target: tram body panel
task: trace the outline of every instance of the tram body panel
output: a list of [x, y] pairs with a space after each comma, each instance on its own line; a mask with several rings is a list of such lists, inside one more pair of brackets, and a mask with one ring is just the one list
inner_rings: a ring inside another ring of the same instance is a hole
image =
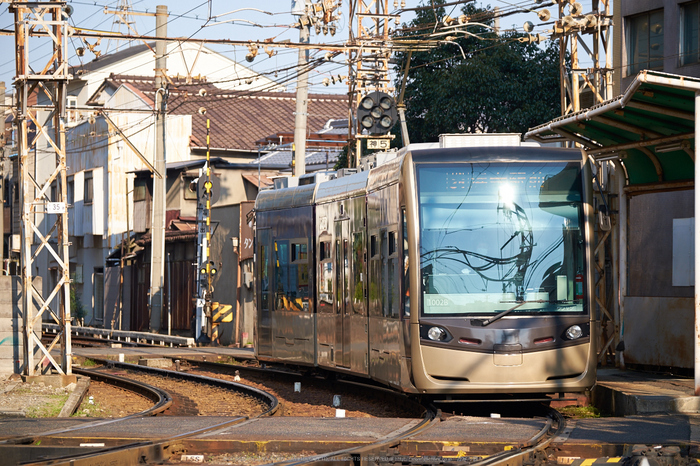
[[316, 207], [317, 223], [316, 221], [317, 234], [316, 239], [317, 297], [316, 330], [317, 362], [320, 367], [335, 368], [335, 354], [337, 341], [336, 334], [337, 323], [336, 325], [335, 260], [335, 254], [333, 248], [334, 240], [333, 233], [334, 225], [332, 204], [323, 204]]
[[272, 273], [271, 259], [270, 259], [272, 247], [272, 232], [270, 227], [264, 228], [257, 227], [256, 232], [256, 259], [255, 263], [256, 287], [256, 314], [255, 351], [258, 358], [272, 357], [272, 320], [273, 302], [270, 284], [270, 277]]
[[[368, 328], [365, 286], [367, 274], [365, 264], [365, 194], [366, 177], [362, 181], [350, 183], [343, 179], [333, 181], [319, 193], [316, 213], [318, 237], [319, 302], [324, 302], [317, 315], [317, 336], [319, 347], [319, 365], [362, 375], [368, 375]], [[349, 192], [340, 191], [335, 185], [346, 184]]]
[[367, 194], [367, 212], [369, 280], [369, 322], [370, 374], [374, 379], [395, 387], [401, 387], [402, 341], [400, 319], [400, 277], [402, 276], [400, 258], [398, 183], [396, 170], [381, 172], [383, 182], [390, 183]]
[[348, 341], [345, 346], [350, 348], [350, 369], [354, 374], [369, 375], [369, 329], [366, 285], [367, 281], [366, 254], [366, 234], [365, 230], [366, 214], [366, 197], [362, 195], [351, 199], [346, 204], [346, 210], [349, 215], [347, 236], [344, 240], [345, 250], [344, 255], [347, 262], [347, 273], [348, 285], [346, 289], [345, 304], [345, 325], [349, 327]]
[[[566, 348], [508, 355], [495, 353], [480, 353], [441, 349], [427, 346], [420, 346], [421, 359], [431, 364], [422, 366], [422, 371], [416, 372], [414, 366], [414, 379], [416, 387], [420, 392], [453, 394], [460, 393], [548, 393], [570, 391], [581, 391], [582, 387], [591, 387], [595, 381], [595, 372], [589, 369], [590, 345], [578, 345]], [[554, 375], [543, 377], [548, 374], [555, 374], [560, 371], [569, 376], [556, 379]]]
[[259, 212], [256, 218], [256, 294], [258, 303], [256, 329], [256, 353], [260, 359], [281, 360], [304, 365], [314, 365], [316, 361], [315, 350], [315, 300], [313, 246], [313, 207], [312, 202], [314, 186], [295, 188], [266, 193], [256, 201], [259, 210], [266, 206], [271, 210]]

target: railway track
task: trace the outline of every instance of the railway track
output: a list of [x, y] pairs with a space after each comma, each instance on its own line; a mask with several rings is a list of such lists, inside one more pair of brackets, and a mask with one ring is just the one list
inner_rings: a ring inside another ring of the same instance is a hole
[[[314, 455], [283, 463], [287, 466], [332, 464], [448, 464], [452, 461], [462, 465], [468, 460], [464, 458], [457, 460], [416, 453], [408, 453], [404, 443], [426, 432], [440, 423], [440, 411], [432, 406], [423, 406], [419, 420], [407, 422], [404, 427], [371, 444]], [[157, 464], [177, 456], [185, 451], [186, 439], [245, 424], [247, 417], [240, 416], [187, 432], [148, 441], [133, 441], [125, 444], [82, 451], [64, 449], [65, 455], [52, 455], [52, 459], [44, 459], [22, 464], [46, 465], [131, 464]], [[180, 360], [187, 372], [180, 372], [116, 362], [106, 362], [110, 371], [118, 371], [122, 375], [106, 374], [106, 369], [81, 372], [94, 378], [122, 385], [133, 383], [134, 372], [151, 377], [156, 374], [169, 380], [193, 380], [218, 386], [241, 385], [218, 377], [225, 375], [229, 378], [238, 371], [253, 373], [260, 377], [267, 377], [274, 374], [274, 378], [285, 379], [285, 385], [302, 375], [298, 372], [189, 360]], [[552, 409], [538, 434], [507, 451], [477, 460], [473, 458], [468, 462], [481, 466], [511, 466], [531, 462], [552, 440], [563, 428], [566, 422]], [[154, 402], [154, 407], [144, 412], [118, 419], [97, 421], [63, 429], [59, 429], [33, 436], [13, 439], [4, 443], [18, 447], [33, 445], [46, 438], [81, 429], [95, 428], [127, 419], [162, 414], [173, 405], [173, 395], [151, 383], [137, 382], [143, 394]], [[403, 399], [402, 403], [418, 405], [406, 396], [378, 387], [373, 387], [343, 380], [341, 384], [349, 384], [356, 389], [372, 389], [382, 394], [383, 403], [394, 404]], [[262, 415], [272, 415], [281, 406], [271, 401], [271, 408]], [[256, 396], [270, 400], [263, 390], [255, 389]], [[194, 374], [195, 370], [213, 373], [215, 377]], [[338, 385], [339, 381], [317, 380], [321, 384]], [[130, 380], [123, 376], [124, 371], [129, 371]], [[305, 378], [304, 386], [308, 387], [311, 383]]]
[[[336, 394], [343, 400], [338, 407], [347, 410], [349, 416], [394, 417], [404, 417], [421, 418], [426, 408], [415, 399], [381, 385], [362, 379], [337, 377], [334, 373], [309, 374], [307, 369], [294, 370], [286, 366], [269, 366], [261, 367], [242, 364], [232, 364], [183, 358], [179, 360], [184, 370], [233, 380], [237, 375], [250, 384], [261, 387], [276, 394], [280, 399], [281, 406], [279, 414], [286, 416], [315, 416], [335, 417], [335, 409], [330, 406]], [[326, 406], [326, 411], [319, 408], [311, 412], [307, 411], [311, 402]], [[301, 383], [301, 393], [293, 393], [294, 383]], [[325, 374], [331, 374], [333, 378], [325, 378]]]
[[427, 410], [422, 421], [411, 428], [396, 435], [381, 440], [369, 445], [332, 452], [305, 458], [301, 460], [281, 463], [285, 466], [318, 466], [330, 464], [339, 465], [347, 464], [353, 466], [363, 464], [390, 465], [416, 465], [437, 464], [444, 465], [455, 464], [477, 466], [510, 466], [541, 463], [546, 458], [542, 452], [549, 446], [554, 439], [564, 431], [566, 424], [564, 417], [557, 411], [547, 406], [547, 419], [540, 431], [528, 440], [507, 450], [483, 458], [465, 457], [458, 459], [445, 458], [438, 455], [424, 455], [406, 454], [401, 442], [423, 433], [438, 423], [439, 411]]
[[[421, 421], [410, 427], [370, 445], [354, 448], [350, 448], [307, 457], [299, 460], [279, 463], [288, 466], [337, 464], [436, 464], [449, 464], [449, 460], [439, 459], [435, 456], [428, 458], [418, 455], [406, 454], [401, 442], [425, 432], [439, 422], [441, 411], [431, 404], [418, 405], [415, 400], [380, 386], [349, 380], [339, 379], [336, 383], [348, 384], [366, 390], [374, 390], [393, 398], [394, 404], [398, 401], [420, 407], [423, 412]], [[509, 450], [478, 460], [469, 461], [479, 466], [500, 466], [520, 464], [532, 458], [548, 447], [553, 440], [564, 430], [566, 423], [564, 418], [558, 411], [537, 402], [541, 399], [524, 399], [528, 406], [528, 411], [533, 411], [537, 405], [541, 414], [544, 409], [543, 424], [539, 432], [528, 440], [514, 446]], [[250, 373], [267, 375], [271, 374], [291, 380], [301, 375], [300, 371], [293, 371], [285, 367], [281, 369], [186, 359], [180, 361], [187, 366], [210, 370], [220, 373]], [[473, 409], [475, 403], [468, 403], [458, 409], [469, 411]], [[462, 458], [457, 464], [464, 464], [468, 459]], [[512, 401], [508, 406], [513, 407]]]
[[135, 419], [160, 415], [173, 406], [173, 397], [164, 389], [145, 382], [124, 376], [105, 373], [100, 370], [73, 369], [78, 373], [135, 392], [152, 400], [155, 404], [145, 411], [115, 419], [106, 419], [89, 422], [78, 422], [67, 427], [50, 430], [28, 436], [17, 436], [0, 441], [0, 453], [10, 464], [43, 465], [68, 465], [121, 464], [125, 465], [164, 461], [181, 450], [180, 442], [188, 438], [212, 432], [243, 423], [252, 417], [269, 416], [275, 413], [279, 406], [276, 398], [270, 394], [256, 388], [233, 382], [197, 375], [127, 364], [114, 363], [110, 362], [110, 366], [117, 366], [142, 373], [156, 374], [160, 377], [165, 377], [242, 393], [259, 401], [266, 406], [265, 410], [256, 416], [231, 416], [223, 421], [219, 418], [205, 426], [175, 435], [144, 441], [129, 442], [124, 444], [107, 446], [104, 442], [81, 442], [75, 446], [64, 440], [59, 439], [61, 435], [82, 431], [87, 433], [80, 440], [87, 438], [93, 430], [111, 425], [123, 424]]

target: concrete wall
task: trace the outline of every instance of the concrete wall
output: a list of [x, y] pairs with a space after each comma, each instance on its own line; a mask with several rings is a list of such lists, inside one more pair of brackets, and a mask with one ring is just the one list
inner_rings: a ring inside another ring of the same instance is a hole
[[625, 301], [624, 332], [625, 350], [624, 355], [626, 364], [635, 364], [649, 366], [671, 367], [691, 369], [694, 367], [693, 338], [694, 321], [693, 298], [635, 297], [627, 297]]
[[[23, 331], [23, 322], [21, 308], [21, 300], [22, 284], [19, 276], [0, 276], [0, 377], [6, 376], [13, 373], [20, 374], [24, 370], [23, 350], [24, 346]], [[41, 287], [41, 278], [36, 278], [35, 286]], [[41, 330], [40, 325], [35, 331], [36, 336], [40, 336]]]
[[[694, 190], [669, 191], [649, 192], [633, 196], [629, 199], [628, 268], [628, 280], [624, 319], [625, 363], [638, 365], [685, 368], [692, 368], [694, 364], [693, 341], [694, 320], [693, 287], [685, 284], [692, 282], [692, 273], [685, 273], [674, 262], [692, 255], [692, 234], [687, 239], [687, 244], [674, 244], [674, 219], [692, 219], [694, 215]], [[674, 274], [678, 275], [674, 283]], [[681, 250], [681, 254], [673, 253]]]

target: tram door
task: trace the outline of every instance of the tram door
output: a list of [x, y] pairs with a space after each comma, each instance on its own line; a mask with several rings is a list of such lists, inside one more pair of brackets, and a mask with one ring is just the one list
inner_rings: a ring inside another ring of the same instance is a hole
[[336, 330], [335, 361], [336, 365], [349, 368], [351, 365], [352, 356], [351, 351], [352, 346], [351, 335], [350, 315], [352, 311], [350, 300], [349, 282], [350, 278], [349, 273], [350, 248], [349, 239], [349, 222], [347, 218], [335, 222], [335, 271], [336, 277], [335, 281], [336, 285]]
[[257, 280], [259, 297], [258, 306], [258, 315], [257, 338], [256, 350], [259, 355], [272, 356], [272, 319], [271, 313], [273, 304], [272, 295], [272, 289], [270, 269], [271, 269], [271, 258], [273, 254], [271, 240], [271, 230], [267, 228], [258, 230], [257, 271]]

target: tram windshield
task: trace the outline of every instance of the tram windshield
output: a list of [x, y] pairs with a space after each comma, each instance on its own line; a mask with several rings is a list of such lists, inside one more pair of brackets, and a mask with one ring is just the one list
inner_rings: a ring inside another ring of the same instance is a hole
[[420, 249], [424, 315], [491, 315], [511, 310], [510, 315], [537, 314], [584, 313], [583, 290], [584, 258], [582, 189], [579, 163], [553, 162], [508, 162], [510, 163], [421, 164], [417, 166], [420, 218]]

